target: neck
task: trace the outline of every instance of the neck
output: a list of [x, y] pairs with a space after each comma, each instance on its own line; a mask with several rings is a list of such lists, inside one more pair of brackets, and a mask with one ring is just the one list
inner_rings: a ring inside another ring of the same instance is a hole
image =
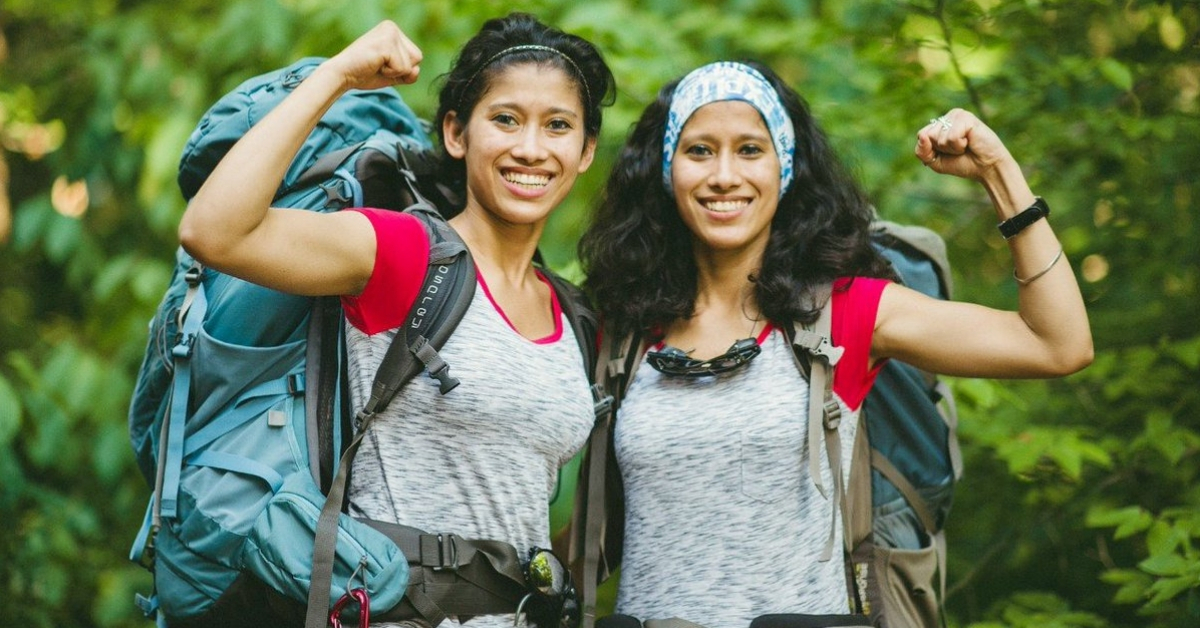
[[477, 266], [482, 270], [489, 283], [500, 281], [519, 284], [533, 276], [533, 257], [546, 221], [540, 221], [534, 224], [512, 224], [500, 220], [492, 213], [469, 204], [463, 211], [449, 221], [467, 245]]
[[747, 317], [753, 319], [758, 318], [758, 309], [754, 294], [755, 285], [749, 278], [759, 272], [762, 262], [762, 250], [715, 251], [711, 250], [696, 250], [695, 255], [697, 267], [697, 285], [696, 304], [697, 310], [712, 308], [730, 311], [736, 310], [744, 312]]

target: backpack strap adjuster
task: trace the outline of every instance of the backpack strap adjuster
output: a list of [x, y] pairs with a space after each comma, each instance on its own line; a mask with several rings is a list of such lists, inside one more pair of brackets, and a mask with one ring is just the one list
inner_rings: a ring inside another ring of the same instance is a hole
[[613, 396], [605, 393], [604, 388], [598, 384], [592, 384], [591, 389], [594, 402], [594, 414], [596, 419], [606, 416], [612, 412], [615, 401]]
[[176, 335], [176, 342], [172, 350], [172, 355], [176, 358], [190, 358], [192, 353], [194, 342], [196, 335], [191, 333], [185, 333], [181, 332]]
[[840, 427], [841, 411], [841, 407], [836, 400], [829, 398], [824, 405], [824, 417], [823, 422], [826, 430], [836, 430]]
[[429, 567], [436, 571], [457, 571], [460, 566], [458, 560], [459, 559], [457, 541], [459, 537], [453, 534], [442, 534], [424, 534], [420, 536], [420, 559], [422, 566]]
[[203, 276], [203, 267], [198, 264], [194, 264], [184, 273], [184, 278], [187, 284], [192, 287], [198, 286], [202, 280]]

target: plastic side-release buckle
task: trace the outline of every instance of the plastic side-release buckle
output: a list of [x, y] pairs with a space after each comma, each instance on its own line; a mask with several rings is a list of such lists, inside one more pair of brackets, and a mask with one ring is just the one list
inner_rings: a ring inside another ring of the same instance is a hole
[[594, 402], [594, 414], [596, 419], [606, 416], [612, 411], [614, 404], [614, 396], [606, 394], [604, 388], [598, 384], [592, 384], [591, 389]]
[[424, 364], [430, 378], [438, 380], [440, 393], [444, 395], [456, 388], [460, 382], [449, 374], [449, 366], [441, 357], [434, 347], [423, 337], [419, 337], [410, 348], [413, 354]]
[[843, 347], [833, 345], [827, 337], [807, 330], [796, 330], [793, 343], [814, 355], [824, 357], [832, 368], [838, 363], [844, 352]]
[[159, 605], [157, 595], [152, 595], [148, 597], [141, 594], [137, 593], [134, 600], [136, 605], [142, 613], [145, 618], [153, 618], [159, 609]]

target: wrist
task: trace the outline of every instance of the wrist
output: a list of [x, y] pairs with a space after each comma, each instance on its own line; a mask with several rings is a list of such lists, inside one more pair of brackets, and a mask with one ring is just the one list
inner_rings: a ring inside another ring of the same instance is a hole
[[980, 180], [992, 201], [999, 221], [1007, 220], [1033, 204], [1036, 198], [1016, 161], [1010, 158], [1003, 161], [987, 171]]
[[1007, 219], [1000, 222], [997, 226], [1003, 237], [1007, 240], [1012, 238], [1033, 224], [1047, 217], [1050, 213], [1050, 208], [1041, 197], [1036, 197], [1033, 203], [1027, 208]]
[[316, 67], [310, 75], [300, 85], [308, 84], [310, 88], [331, 95], [334, 100], [352, 88], [350, 76], [337, 65], [336, 59], [329, 59]]

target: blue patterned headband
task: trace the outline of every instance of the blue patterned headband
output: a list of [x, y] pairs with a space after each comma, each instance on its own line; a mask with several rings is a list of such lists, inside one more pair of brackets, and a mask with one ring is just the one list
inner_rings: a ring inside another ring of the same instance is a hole
[[715, 62], [696, 69], [684, 77], [675, 89], [669, 110], [663, 149], [663, 179], [667, 192], [671, 192], [671, 167], [674, 153], [684, 124], [700, 107], [713, 102], [734, 100], [747, 102], [760, 112], [770, 134], [781, 165], [780, 198], [786, 192], [794, 176], [795, 131], [791, 120], [771, 83], [752, 67], [737, 62]]

